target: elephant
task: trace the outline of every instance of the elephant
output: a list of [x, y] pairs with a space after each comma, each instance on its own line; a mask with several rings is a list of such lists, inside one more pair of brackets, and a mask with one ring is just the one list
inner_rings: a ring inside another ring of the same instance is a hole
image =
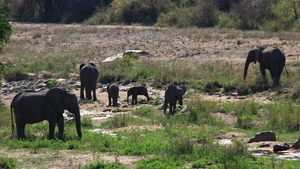
[[81, 82], [80, 95], [80, 99], [84, 99], [84, 88], [85, 90], [87, 99], [91, 100], [92, 98], [91, 92], [93, 92], [93, 100], [95, 101], [97, 100], [96, 93], [96, 85], [99, 73], [94, 63], [90, 63], [86, 64], [82, 63], [79, 68], [80, 70], [80, 78]]
[[77, 98], [75, 94], [70, 93], [65, 90], [57, 88], [54, 88], [47, 91], [41, 91], [37, 92], [31, 90], [18, 93], [13, 99], [10, 107], [11, 111], [12, 129], [12, 135], [14, 130], [13, 114], [14, 112], [17, 131], [17, 135], [18, 139], [26, 138], [24, 131], [26, 124], [30, 124], [37, 123], [47, 120], [49, 124], [49, 139], [53, 139], [54, 135], [55, 125], [57, 124], [59, 132], [59, 138], [63, 138], [64, 126], [64, 118], [63, 116], [64, 110], [68, 110], [70, 112], [74, 114], [75, 118], [77, 134], [78, 134], [79, 138], [82, 138], [81, 127], [80, 115]]
[[275, 87], [279, 85], [280, 77], [281, 74], [285, 65], [286, 58], [282, 51], [277, 48], [276, 48], [257, 47], [259, 48], [252, 50], [249, 51], [245, 64], [244, 72], [244, 76], [243, 79], [245, 80], [246, 78], [249, 65], [252, 62], [256, 63], [258, 61], [260, 65], [260, 71], [263, 78], [264, 79], [266, 79], [266, 74], [265, 69], [267, 69], [270, 71], [271, 77], [273, 81], [273, 86]]
[[166, 113], [166, 110], [169, 103], [169, 114], [172, 115], [174, 114], [174, 111], [176, 107], [177, 99], [182, 107], [183, 104], [182, 99], [183, 101], [183, 95], [184, 95], [186, 91], [186, 87], [183, 85], [179, 87], [173, 85], [169, 85], [165, 92], [164, 108], [164, 113]]
[[132, 104], [137, 104], [137, 95], [144, 95], [147, 99], [148, 102], [150, 99], [148, 93], [147, 88], [143, 86], [139, 86], [137, 87], [131, 87], [127, 92], [127, 102], [129, 102], [129, 96], [133, 95], [132, 96], [132, 100], [131, 104], [134, 105]]
[[109, 104], [107, 105], [111, 106], [111, 99], [113, 102], [113, 106], [117, 106], [117, 104], [119, 96], [119, 87], [116, 85], [109, 85], [108, 84], [107, 89]]

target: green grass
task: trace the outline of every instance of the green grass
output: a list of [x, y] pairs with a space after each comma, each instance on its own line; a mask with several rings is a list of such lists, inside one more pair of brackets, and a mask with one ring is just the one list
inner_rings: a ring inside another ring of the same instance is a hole
[[[150, 107], [142, 107], [134, 111], [133, 114], [138, 117], [133, 117], [125, 114], [113, 118], [101, 126], [101, 128], [112, 127], [120, 127], [120, 125], [163, 125], [164, 129], [159, 128], [151, 130], [147, 129], [126, 130], [116, 132], [117, 136], [112, 136], [99, 133], [93, 133], [86, 131], [95, 128], [88, 119], [83, 119], [83, 138], [79, 140], [76, 134], [74, 124], [66, 124], [65, 130], [65, 136], [63, 140], [48, 140], [46, 136], [48, 132], [48, 127], [47, 123], [41, 123], [26, 126], [26, 130], [28, 139], [22, 140], [18, 140], [15, 138], [9, 138], [10, 132], [9, 128], [1, 125], [3, 129], [0, 132], [1, 137], [0, 142], [2, 146], [13, 150], [26, 149], [33, 154], [38, 154], [50, 151], [64, 150], [101, 152], [103, 153], [107, 152], [119, 155], [132, 156], [145, 156], [146, 158], [136, 162], [136, 168], [178, 168], [189, 167], [193, 168], [206, 167], [210, 166], [214, 168], [267, 168], [271, 167], [275, 168], [293, 166], [299, 165], [289, 161], [281, 161], [280, 163], [264, 158], [258, 158], [254, 160], [250, 158], [245, 144], [239, 141], [234, 141], [233, 145], [227, 146], [216, 144], [212, 137], [221, 134], [224, 128], [231, 130], [224, 123], [212, 117], [209, 113], [217, 111], [218, 105], [222, 105], [225, 110], [234, 110], [234, 112], [245, 111], [245, 114], [258, 115], [257, 110], [261, 108], [253, 101], [241, 101], [231, 104], [220, 104], [220, 102], [206, 101], [194, 98], [190, 101], [189, 105], [195, 105], [190, 111], [190, 113], [169, 119], [157, 110]], [[101, 166], [105, 166], [109, 168], [124, 168], [116, 163], [105, 163], [102, 161], [97, 161], [84, 166], [86, 168], [96, 168]], [[297, 107], [292, 106], [291, 102], [288, 101], [274, 106], [274, 109], [279, 109], [278, 113], [282, 109], [289, 110], [287, 113], [297, 112]], [[9, 163], [19, 167], [20, 162], [14, 162], [14, 158], [4, 159], [4, 163]], [[285, 136], [292, 138], [298, 132], [294, 130], [289, 130], [290, 134], [285, 133]], [[194, 139], [205, 138], [207, 142], [197, 143]], [[148, 122], [137, 118], [139, 117], [150, 119]], [[4, 111], [2, 115], [7, 116], [10, 112]], [[26, 159], [29, 161], [37, 159]], [[263, 167], [259, 164], [264, 163]], [[44, 162], [41, 159], [40, 163]]]

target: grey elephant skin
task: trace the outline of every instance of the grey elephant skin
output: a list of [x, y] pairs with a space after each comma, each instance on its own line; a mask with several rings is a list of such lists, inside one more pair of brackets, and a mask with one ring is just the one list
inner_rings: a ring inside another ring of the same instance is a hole
[[134, 105], [132, 104], [137, 104], [137, 96], [140, 95], [144, 95], [147, 99], [148, 102], [150, 99], [149, 97], [147, 88], [143, 86], [138, 86], [136, 87], [131, 87], [127, 92], [127, 102], [129, 102], [129, 98], [132, 94], [132, 99], [131, 104]]
[[116, 85], [109, 85], [108, 84], [107, 89], [109, 104], [107, 105], [112, 106], [110, 105], [117, 106], [117, 104], [119, 96], [119, 87]]
[[14, 112], [15, 118], [18, 138], [26, 138], [24, 130], [26, 124], [30, 124], [37, 123], [47, 120], [49, 124], [49, 139], [53, 139], [56, 123], [59, 131], [59, 138], [63, 138], [64, 126], [64, 120], [63, 116], [64, 110], [68, 110], [69, 112], [73, 113], [75, 117], [76, 127], [77, 133], [80, 139], [82, 137], [81, 128], [80, 114], [78, 105], [76, 95], [68, 92], [62, 89], [55, 88], [48, 91], [42, 91], [38, 92], [32, 91], [26, 91], [18, 93], [13, 99], [10, 108], [11, 108], [12, 126], [12, 134], [14, 129], [13, 116]]
[[250, 63], [252, 62], [256, 63], [258, 60], [260, 67], [260, 71], [263, 78], [266, 79], [266, 74], [265, 69], [269, 70], [273, 81], [273, 86], [279, 86], [280, 76], [285, 66], [286, 57], [285, 56], [282, 51], [277, 48], [273, 48], [259, 47], [259, 48], [252, 50], [249, 51], [245, 64], [244, 73], [244, 80], [246, 79], [248, 68]]
[[175, 111], [177, 101], [179, 101], [179, 103], [182, 107], [183, 103], [183, 95], [184, 95], [186, 91], [186, 87], [183, 85], [179, 87], [173, 85], [169, 85], [165, 92], [165, 97], [164, 106], [164, 113], [166, 113], [166, 109], [167, 109], [169, 103], [169, 114], [172, 115], [174, 114], [174, 109]]
[[80, 99], [84, 99], [84, 91], [85, 89], [86, 97], [86, 98], [90, 100], [92, 99], [92, 94], [91, 94], [93, 91], [93, 99], [94, 101], [97, 100], [96, 93], [96, 85], [99, 73], [94, 63], [90, 63], [86, 64], [82, 63], [79, 68], [80, 70], [80, 78], [81, 82], [80, 95]]

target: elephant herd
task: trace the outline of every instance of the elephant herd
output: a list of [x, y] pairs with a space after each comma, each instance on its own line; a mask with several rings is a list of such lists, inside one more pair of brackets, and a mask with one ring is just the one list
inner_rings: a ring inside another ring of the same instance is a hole
[[[11, 103], [12, 133], [14, 130], [13, 114], [15, 116], [15, 120], [17, 131], [17, 138], [26, 138], [24, 130], [26, 124], [32, 124], [47, 120], [49, 124], [49, 139], [54, 139], [54, 129], [57, 124], [59, 132], [59, 138], [63, 137], [64, 127], [64, 121], [63, 114], [65, 109], [74, 114], [75, 118], [77, 134], [80, 139], [82, 137], [81, 128], [80, 114], [76, 95], [62, 89], [54, 88], [47, 91], [42, 91], [38, 92], [34, 91], [26, 91], [18, 93], [13, 99]], [[266, 79], [266, 74], [265, 69], [269, 69], [273, 82], [273, 86], [278, 86], [279, 84], [280, 76], [285, 66], [285, 56], [282, 51], [277, 48], [272, 48], [261, 47], [249, 51], [245, 64], [244, 73], [244, 81], [246, 78], [249, 65], [252, 62], [256, 63], [258, 60], [260, 67], [260, 71], [263, 78]], [[82, 63], [79, 67], [81, 85], [80, 90], [80, 99], [84, 99], [84, 90], [87, 99], [97, 101], [96, 92], [96, 85], [99, 73], [94, 63], [90, 63], [86, 64]], [[186, 87], [182, 86], [178, 87], [170, 84], [165, 91], [165, 97], [163, 106], [165, 114], [168, 106], [169, 108], [169, 115], [173, 115], [175, 111], [177, 100], [182, 107], [183, 103], [183, 96], [186, 92]], [[132, 95], [131, 104], [137, 104], [137, 95], [144, 95], [148, 101], [150, 100], [147, 89], [143, 86], [138, 86], [136, 87], [131, 87], [127, 92], [127, 102], [129, 102], [129, 97]], [[117, 102], [119, 95], [119, 87], [116, 85], [108, 85], [107, 90], [109, 103], [107, 104], [110, 106], [117, 106]]]

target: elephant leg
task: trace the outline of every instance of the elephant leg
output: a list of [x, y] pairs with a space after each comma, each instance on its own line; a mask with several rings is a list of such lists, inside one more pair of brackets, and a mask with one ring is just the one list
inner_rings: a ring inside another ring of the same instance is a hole
[[80, 94], [80, 99], [84, 99], [84, 85], [85, 85], [83, 81], [81, 81]]
[[260, 68], [261, 74], [264, 79], [266, 78], [266, 74], [265, 69], [263, 66], [260, 66]]
[[137, 95], [134, 95], [134, 104], [137, 104]]
[[148, 94], [143, 95], [147, 98], [147, 103], [150, 99]]
[[263, 79], [263, 83], [267, 84], [268, 82], [268, 81], [266, 77], [266, 72], [264, 68], [260, 67], [261, 74]]
[[134, 102], [134, 95], [132, 95], [131, 105], [132, 104], [133, 106]]
[[114, 98], [113, 99], [113, 106], [117, 106], [117, 97], [116, 97]]
[[57, 117], [57, 122], [59, 134], [59, 138], [63, 139], [61, 138], [63, 138], [64, 126], [64, 119], [63, 114], [58, 114]]
[[170, 103], [169, 112], [170, 116], [171, 115], [175, 114], [173, 113], [174, 109], [174, 105]]
[[111, 96], [109, 94], [108, 98], [109, 102], [109, 107], [111, 104]]
[[167, 104], [165, 100], [163, 107], [164, 107], [164, 114], [166, 114]]
[[86, 87], [86, 99], [87, 97], [90, 101], [92, 99], [91, 94], [91, 87], [92, 86], [88, 85]]
[[182, 98], [179, 98], [178, 100], [180, 105], [183, 106], [183, 103]]
[[56, 125], [54, 121], [55, 120], [50, 120], [48, 121], [49, 125], [49, 139], [53, 139], [54, 138], [54, 134], [55, 126]]
[[279, 67], [278, 70], [274, 72], [273, 82], [277, 87], [280, 83], [280, 77], [284, 67], [282, 66], [283, 67]]
[[25, 130], [25, 125], [27, 124], [21, 121], [16, 121], [17, 132], [17, 136], [19, 139], [24, 138], [26, 138], [24, 130]]
[[93, 100], [96, 101], [97, 100], [96, 93], [96, 86], [93, 86], [92, 91], [93, 89]]

